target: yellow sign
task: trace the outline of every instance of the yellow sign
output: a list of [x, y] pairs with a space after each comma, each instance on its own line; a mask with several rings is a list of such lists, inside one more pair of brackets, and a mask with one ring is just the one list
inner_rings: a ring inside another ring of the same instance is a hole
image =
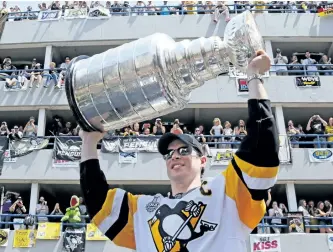
[[333, 8], [329, 8], [329, 9], [321, 11], [320, 13], [319, 11], [319, 16], [322, 17], [326, 16], [333, 15]]
[[45, 239], [47, 240], [52, 239], [58, 239], [60, 238], [61, 230], [61, 223], [54, 223], [47, 222], [43, 223], [39, 223], [37, 233], [37, 239]]
[[86, 239], [87, 240], [104, 241], [109, 239], [104, 235], [103, 234], [94, 224], [87, 224]]
[[14, 236], [13, 247], [16, 248], [27, 248], [34, 247], [36, 243], [36, 230], [15, 230]]

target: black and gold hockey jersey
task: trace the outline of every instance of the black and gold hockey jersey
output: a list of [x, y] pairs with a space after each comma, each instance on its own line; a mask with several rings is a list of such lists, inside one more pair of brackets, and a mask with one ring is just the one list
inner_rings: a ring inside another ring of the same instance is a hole
[[279, 166], [278, 151], [279, 146], [277, 131], [269, 100], [249, 100], [249, 118], [247, 124], [248, 135], [244, 139], [228, 167], [218, 176], [208, 181], [204, 180], [201, 186], [189, 192], [183, 197], [178, 199], [165, 197], [159, 194], [154, 196], [142, 195], [133, 195], [121, 189], [110, 189], [100, 168], [98, 160], [89, 160], [81, 163], [81, 185], [88, 210], [94, 224], [111, 240], [117, 245], [133, 249], [142, 252], [175, 252], [226, 251], [241, 252], [246, 251], [245, 243], [248, 235], [257, 225], [264, 216], [265, 210], [264, 198], [267, 194], [267, 190], [275, 184]]

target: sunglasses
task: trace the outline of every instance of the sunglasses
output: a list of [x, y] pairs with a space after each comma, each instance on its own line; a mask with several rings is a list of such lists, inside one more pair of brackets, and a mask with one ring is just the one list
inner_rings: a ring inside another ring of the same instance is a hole
[[167, 154], [163, 156], [164, 160], [168, 160], [172, 158], [173, 154], [176, 152], [181, 156], [187, 156], [192, 154], [192, 149], [193, 151], [192, 147], [188, 146], [184, 147], [180, 147], [177, 149], [167, 150], [170, 152], [168, 153]]

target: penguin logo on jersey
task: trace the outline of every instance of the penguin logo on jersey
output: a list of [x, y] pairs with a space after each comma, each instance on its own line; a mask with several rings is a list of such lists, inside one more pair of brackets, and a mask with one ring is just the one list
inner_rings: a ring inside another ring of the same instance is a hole
[[[208, 222], [201, 219], [207, 205], [200, 202], [196, 203], [192, 200], [188, 202], [184, 201], [179, 201], [174, 208], [171, 208], [167, 205], [161, 205], [156, 211], [154, 216], [148, 222], [155, 245], [158, 252], [188, 252], [187, 245], [191, 241], [203, 236], [206, 232], [215, 230], [218, 224]], [[195, 231], [199, 223], [200, 223], [200, 231]]]

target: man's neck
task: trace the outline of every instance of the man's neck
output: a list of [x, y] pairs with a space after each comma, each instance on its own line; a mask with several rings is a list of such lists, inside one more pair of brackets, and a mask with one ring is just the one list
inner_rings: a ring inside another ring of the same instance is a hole
[[185, 193], [195, 188], [200, 186], [201, 184], [201, 179], [199, 178], [195, 179], [193, 181], [181, 183], [179, 182], [175, 182], [171, 181], [171, 184], [172, 196], [174, 196], [180, 193]]

